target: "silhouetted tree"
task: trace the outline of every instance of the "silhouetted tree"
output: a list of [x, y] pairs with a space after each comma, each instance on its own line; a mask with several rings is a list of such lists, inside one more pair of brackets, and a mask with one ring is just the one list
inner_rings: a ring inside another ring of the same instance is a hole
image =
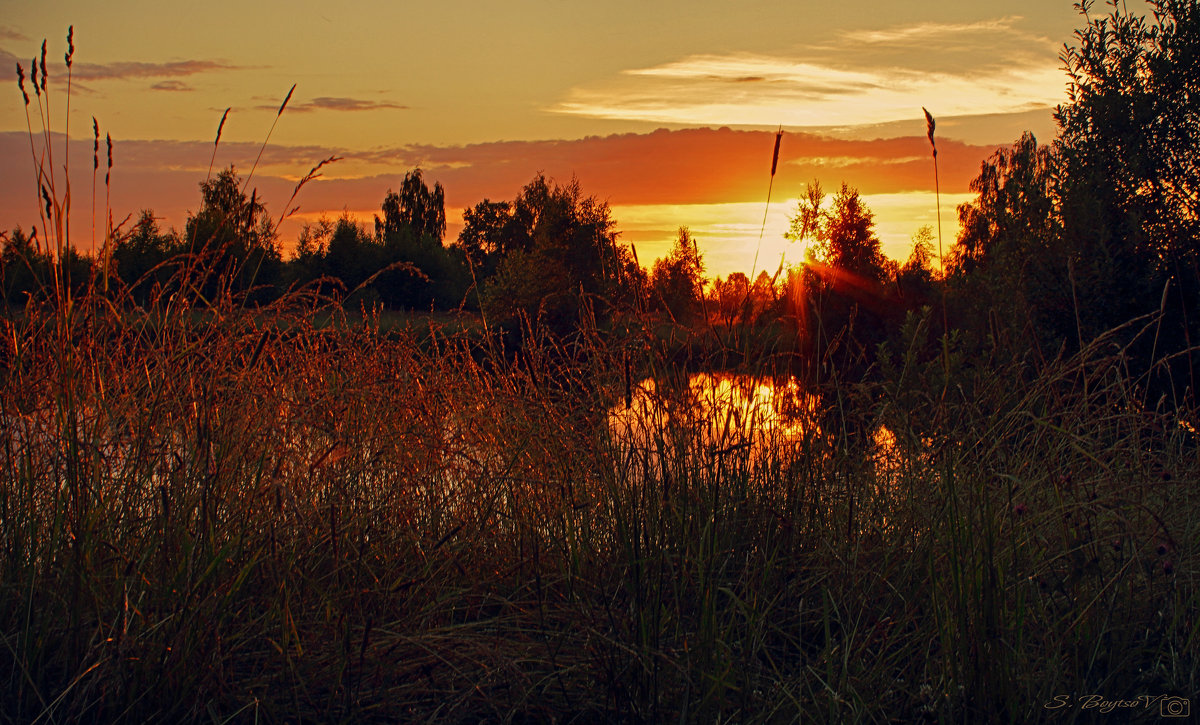
[[272, 222], [254, 190], [248, 199], [242, 190], [240, 179], [232, 166], [215, 176], [201, 183], [202, 203], [200, 210], [188, 219], [184, 238], [190, 249], [201, 254], [201, 268], [207, 274], [202, 286], [205, 295], [210, 298], [220, 290], [245, 294], [254, 290], [258, 299], [278, 293], [274, 286], [281, 280], [282, 260], [276, 241]]
[[700, 316], [704, 279], [704, 263], [698, 247], [686, 226], [679, 229], [677, 239], [668, 254], [654, 263], [651, 275], [651, 304], [667, 312], [677, 322], [688, 323]]
[[38, 250], [35, 243], [34, 234], [27, 235], [18, 226], [12, 233], [4, 238], [3, 246], [0, 250], [0, 278], [3, 282], [3, 299], [10, 304], [23, 305], [29, 297], [41, 291], [44, 285], [50, 283], [50, 256]]
[[801, 289], [805, 299], [797, 307], [797, 320], [808, 348], [804, 351], [811, 360], [820, 362], [836, 351], [841, 357], [833, 363], [846, 374], [859, 375], [865, 370], [875, 346], [886, 337], [885, 317], [894, 311], [884, 298], [883, 281], [894, 277], [894, 269], [882, 254], [880, 242], [874, 231], [873, 215], [862, 202], [858, 192], [844, 183], [827, 209], [820, 183], [813, 181], [800, 203], [786, 236], [790, 241], [809, 241], [809, 256], [801, 284], [788, 286]]
[[723, 279], [719, 278], [714, 282], [712, 295], [715, 309], [720, 320], [727, 325], [732, 325], [736, 323], [746, 323], [750, 321], [752, 305], [750, 297], [751, 293], [750, 281], [743, 272], [733, 272]]
[[[284, 270], [284, 284], [290, 288], [302, 287], [330, 274], [326, 265], [327, 246], [335, 228], [335, 223], [322, 216], [315, 224], [305, 223], [299, 233], [293, 253]], [[330, 292], [327, 288], [321, 292]]]
[[180, 252], [180, 243], [174, 234], [161, 232], [151, 210], [143, 210], [129, 235], [117, 238], [111, 253], [111, 270], [129, 289], [135, 300], [145, 305], [160, 291], [166, 288], [171, 282], [175, 269], [168, 261]]
[[933, 269], [934, 247], [934, 234], [930, 225], [924, 225], [912, 236], [912, 249], [905, 263], [898, 270], [896, 284], [900, 300], [905, 309], [914, 310], [926, 304], [933, 294], [935, 274]]
[[484, 287], [483, 302], [485, 311], [495, 322], [512, 322], [522, 315], [564, 332], [577, 324], [585, 305], [602, 318], [614, 304], [618, 304], [637, 287], [638, 271], [628, 250], [617, 244], [613, 221], [607, 204], [592, 197], [584, 197], [576, 180], [565, 186], [552, 185], [540, 174], [528, 184], [511, 204], [511, 217], [497, 216], [504, 233], [494, 237], [501, 255], [496, 272]]
[[457, 239], [455, 245], [463, 250], [475, 270], [476, 280], [483, 280], [495, 273], [500, 258], [509, 251], [512, 241], [520, 236], [515, 227], [517, 222], [511, 205], [506, 201], [494, 202], [485, 199], [473, 207], [465, 210], [463, 216], [464, 226]]
[[376, 216], [375, 223], [376, 237], [385, 240], [400, 236], [406, 231], [418, 239], [425, 237], [435, 240], [439, 246], [445, 234], [446, 224], [444, 205], [444, 190], [440, 183], [435, 183], [431, 190], [425, 183], [421, 171], [418, 167], [405, 175], [398, 192], [389, 190], [382, 205], [383, 219]]
[[1069, 258], [1061, 248], [1061, 226], [1056, 207], [1054, 184], [1058, 160], [1050, 147], [1038, 144], [1033, 134], [1026, 133], [1010, 148], [1000, 149], [981, 164], [980, 173], [969, 186], [979, 197], [958, 207], [960, 234], [949, 256], [947, 269], [954, 292], [955, 315], [958, 325], [981, 330], [992, 318], [1030, 341], [1041, 331], [1048, 337], [1062, 338], [1067, 319], [1074, 330], [1074, 317], [1071, 313], [1071, 289], [1066, 277]]
[[797, 215], [792, 219], [787, 238], [793, 241], [812, 239], [812, 254], [818, 261], [863, 279], [878, 282], [884, 278], [886, 265], [879, 240], [874, 231], [873, 215], [862, 202], [858, 191], [843, 183], [828, 209], [824, 207], [824, 194], [818, 181], [813, 181], [808, 187], [805, 198], [800, 201]]
[[[1080, 6], [1088, 22], [1062, 56], [1071, 79], [1068, 102], [1055, 113], [1061, 133], [1056, 148], [1061, 160], [1059, 199], [1063, 222], [1063, 245], [1079, 300], [1081, 336], [1087, 337], [1143, 313], [1157, 312], [1166, 289], [1165, 315], [1158, 336], [1158, 352], [1183, 350], [1200, 341], [1200, 169], [1200, 6], [1195, 0], [1149, 0], [1150, 16], [1137, 15], [1116, 2], [1107, 16], [1089, 16], [1090, 1]], [[1185, 356], [1177, 363], [1189, 369], [1179, 371], [1195, 390], [1195, 357]]]
[[382, 244], [371, 237], [361, 225], [355, 222], [346, 214], [339, 218], [330, 234], [324, 261], [324, 268], [329, 275], [341, 280], [347, 292], [353, 292], [372, 275], [380, 271], [385, 264], [386, 260]]
[[389, 191], [381, 206], [383, 217], [375, 217], [375, 240], [382, 250], [381, 273], [375, 286], [384, 302], [389, 305], [409, 308], [450, 307], [460, 303], [469, 283], [465, 257], [461, 251], [448, 249], [442, 243], [446, 227], [443, 188], [438, 182], [431, 189], [424, 181], [419, 168], [405, 175], [399, 193]]

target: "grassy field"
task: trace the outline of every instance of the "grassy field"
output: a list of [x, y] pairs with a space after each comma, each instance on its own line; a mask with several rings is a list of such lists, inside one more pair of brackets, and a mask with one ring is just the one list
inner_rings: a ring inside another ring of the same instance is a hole
[[[1200, 690], [1196, 635], [1200, 481], [1196, 412], [1147, 399], [1103, 338], [1076, 357], [1040, 367], [984, 359], [923, 362], [898, 350], [877, 384], [820, 383], [821, 422], [755, 446], [725, 413], [639, 416], [631, 426], [609, 426], [609, 409], [623, 404], [629, 340], [616, 344], [594, 329], [567, 340], [535, 339], [515, 361], [491, 337], [448, 324], [393, 324], [281, 303], [264, 310], [218, 309], [203, 326], [186, 310], [117, 311], [98, 296], [44, 304], [0, 322], [0, 445], [0, 722], [1038, 722], [1151, 721]], [[683, 374], [650, 351], [636, 368], [660, 379]], [[685, 394], [663, 384], [656, 399]]]

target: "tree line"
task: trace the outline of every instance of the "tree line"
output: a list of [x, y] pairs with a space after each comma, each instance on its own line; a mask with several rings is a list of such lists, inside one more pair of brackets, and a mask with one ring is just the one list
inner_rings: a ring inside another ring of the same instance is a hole
[[[812, 360], [839, 354], [842, 367], [869, 369], [880, 344], [895, 342], [908, 317], [924, 314], [932, 339], [957, 334], [963, 345], [1003, 342], [1016, 353], [1052, 358], [1109, 332], [1126, 355], [1171, 381], [1171, 388], [1195, 390], [1195, 347], [1200, 341], [1200, 166], [1200, 62], [1200, 13], [1196, 0], [1153, 0], [1151, 16], [1136, 15], [1115, 4], [1106, 16], [1089, 15], [1091, 2], [1081, 5], [1087, 22], [1063, 53], [1070, 99], [1055, 112], [1059, 136], [1048, 144], [1026, 134], [985, 161], [970, 187], [977, 199], [958, 208], [960, 232], [946, 257], [936, 264], [931, 229], [918, 230], [908, 260], [895, 262], [882, 255], [872, 215], [855, 189], [843, 184], [830, 199], [815, 180], [795, 210], [788, 238], [809, 245], [807, 263], [750, 280], [743, 274], [706, 282], [702, 255], [686, 227], [669, 253], [645, 271], [632, 247], [620, 244], [608, 204], [584, 193], [576, 179], [561, 185], [538, 174], [509, 201], [484, 200], [464, 212], [464, 228], [447, 243], [443, 188], [413, 169], [384, 199], [371, 229], [346, 217], [305, 226], [287, 260], [265, 208], [231, 167], [200, 184], [201, 206], [180, 232], [162, 230], [147, 210], [99, 261], [66, 249], [61, 261], [65, 276], [78, 286], [105, 274], [137, 305], [183, 290], [209, 300], [224, 294], [262, 303], [296, 288], [344, 297], [352, 303], [424, 310], [475, 309], [497, 325], [533, 324], [565, 332], [585, 318], [604, 321], [638, 312], [678, 325], [715, 330], [771, 325], [788, 329], [792, 348]], [[44, 283], [52, 259], [19, 228], [6, 237], [1, 255], [4, 300], [18, 305]]]

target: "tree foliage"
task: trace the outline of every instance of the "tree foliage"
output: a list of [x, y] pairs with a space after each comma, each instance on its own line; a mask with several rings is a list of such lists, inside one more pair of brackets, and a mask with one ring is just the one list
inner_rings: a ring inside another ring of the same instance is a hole
[[161, 231], [151, 210], [143, 210], [129, 235], [120, 237], [116, 240], [111, 253], [111, 271], [127, 284], [137, 303], [146, 304], [155, 295], [169, 286], [176, 268], [168, 262], [181, 251], [180, 241], [174, 233]]
[[[1180, 383], [1195, 387], [1191, 348], [1200, 338], [1200, 176], [1200, 7], [1196, 0], [1151, 0], [1149, 17], [1129, 12], [1123, 3], [1112, 2], [1106, 15], [1093, 14], [1091, 1], [1078, 4], [1086, 22], [1062, 56], [1069, 78], [1069, 102], [1055, 111], [1060, 135], [1052, 146], [1039, 145], [1030, 134], [986, 160], [971, 187], [979, 199], [958, 209], [962, 231], [952, 255], [953, 285], [962, 309], [978, 323], [984, 313], [1040, 343], [1048, 355], [1064, 346], [1071, 348], [1140, 317], [1143, 324], [1123, 328], [1118, 337], [1130, 358]], [[1153, 365], [1165, 356], [1174, 361], [1167, 367]]]
[[553, 184], [539, 173], [507, 208], [495, 206], [478, 218], [477, 238], [486, 238], [500, 257], [494, 275], [484, 284], [483, 305], [486, 313], [497, 322], [512, 322], [523, 316], [560, 331], [574, 327], [586, 310], [602, 316], [630, 290], [629, 282], [638, 271], [628, 251], [617, 243], [616, 227], [607, 204], [591, 196], [584, 196], [577, 179], [564, 186]]
[[2, 299], [11, 304], [22, 304], [50, 280], [51, 261], [49, 254], [38, 249], [35, 238], [36, 229], [28, 235], [18, 226], [10, 235], [3, 235], [3, 244], [0, 250], [0, 278], [3, 282]]
[[[1080, 4], [1088, 22], [1062, 56], [1070, 77], [1069, 102], [1056, 111], [1060, 134], [1056, 148], [1062, 168], [1058, 200], [1063, 218], [1063, 245], [1072, 263], [1075, 286], [1084, 292], [1079, 300], [1081, 333], [1084, 338], [1137, 316], [1163, 310], [1159, 350], [1181, 350], [1200, 341], [1200, 321], [1195, 302], [1200, 298], [1200, 4], [1193, 0], [1150, 0], [1150, 16], [1137, 15], [1114, 2], [1106, 16], [1092, 17], [1090, 1]], [[1194, 367], [1188, 362], [1189, 376], [1194, 376]]]
[[880, 241], [875, 233], [873, 215], [862, 201], [858, 192], [844, 183], [828, 205], [819, 182], [814, 180], [801, 200], [786, 237], [793, 242], [809, 241], [809, 258], [800, 277], [788, 286], [802, 290], [803, 299], [796, 306], [795, 317], [802, 334], [803, 353], [812, 360], [825, 360], [835, 353], [841, 354], [836, 364], [851, 375], [861, 374], [868, 365], [875, 346], [886, 338], [886, 317], [891, 310], [884, 297], [885, 282], [893, 279], [897, 270], [883, 255]]
[[[1012, 327], [1031, 332], [1027, 327], [1040, 319], [1043, 324], [1057, 325], [1064, 311], [1070, 316], [1070, 288], [1058, 281], [1066, 274], [1067, 262], [1058, 244], [1061, 233], [1054, 187], [1058, 166], [1052, 147], [1040, 145], [1032, 134], [1026, 133], [1012, 147], [999, 149], [981, 164], [980, 174], [969, 185], [978, 198], [957, 207], [961, 233], [948, 259], [948, 270], [961, 294], [980, 313], [995, 314]], [[972, 326], [983, 324], [981, 314], [959, 316], [960, 321]]]
[[391, 239], [407, 233], [416, 238], [427, 237], [441, 245], [446, 229], [443, 186], [436, 181], [431, 190], [424, 181], [421, 170], [417, 168], [405, 175], [398, 192], [389, 190], [382, 204], [383, 220], [376, 216], [375, 221], [376, 237], [383, 239]]
[[480, 268], [480, 275], [489, 276], [494, 273], [497, 262], [508, 251], [507, 246], [518, 235], [512, 227], [516, 222], [510, 203], [505, 201], [495, 202], [485, 199], [473, 207], [465, 210], [463, 216], [464, 226], [457, 239], [456, 246], [462, 249], [472, 264]]
[[785, 235], [791, 241], [812, 240], [811, 250], [815, 258], [822, 263], [865, 279], [880, 283], [886, 276], [886, 260], [875, 232], [873, 215], [862, 201], [858, 191], [843, 183], [827, 209], [824, 202], [825, 196], [818, 181], [814, 180], [808, 187], [804, 198], [800, 200], [796, 216], [792, 218], [789, 230]]
[[257, 292], [261, 296], [278, 292], [273, 287], [281, 277], [282, 257], [278, 247], [274, 228], [265, 208], [253, 190], [247, 198], [236, 170], [232, 166], [200, 184], [202, 202], [199, 211], [187, 219], [185, 235], [190, 250], [200, 253], [204, 258], [203, 267], [210, 272], [201, 287], [208, 298], [220, 291], [238, 294]]
[[677, 322], [689, 322], [699, 317], [702, 311], [704, 263], [698, 247], [686, 226], [678, 229], [678, 237], [668, 254], [654, 263], [651, 275], [651, 303], [667, 312]]

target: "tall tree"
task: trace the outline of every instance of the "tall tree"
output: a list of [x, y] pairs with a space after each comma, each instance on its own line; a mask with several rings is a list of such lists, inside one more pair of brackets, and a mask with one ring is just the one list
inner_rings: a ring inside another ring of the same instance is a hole
[[818, 181], [813, 181], [808, 187], [805, 197], [799, 202], [797, 215], [792, 218], [789, 230], [784, 236], [793, 241], [812, 240], [811, 250], [817, 261], [872, 282], [880, 282], [886, 275], [886, 263], [879, 240], [875, 233], [873, 213], [864, 205], [858, 191], [843, 183], [828, 209], [824, 205], [824, 194]]
[[[1059, 205], [1063, 216], [1063, 243], [1078, 294], [1080, 334], [1084, 338], [1146, 313], [1164, 312], [1157, 336], [1139, 342], [1146, 356], [1185, 350], [1200, 342], [1200, 127], [1200, 4], [1195, 0], [1149, 0], [1150, 16], [1129, 12], [1123, 3], [1113, 2], [1107, 16], [1090, 15], [1091, 1], [1079, 4], [1087, 23], [1062, 55], [1070, 77], [1069, 100], [1056, 113], [1061, 135], [1056, 148], [1062, 163]], [[1196, 360], [1191, 352], [1176, 358], [1181, 375], [1195, 391]]]
[[1028, 335], [1041, 331], [1060, 338], [1065, 320], [1073, 320], [1070, 284], [1061, 284], [1068, 275], [1068, 258], [1060, 247], [1061, 224], [1058, 216], [1054, 185], [1059, 161], [1050, 146], [1040, 145], [1032, 134], [1025, 133], [1013, 146], [998, 150], [981, 164], [980, 174], [969, 184], [977, 199], [959, 206], [960, 235], [949, 256], [948, 269], [957, 300], [955, 304], [958, 320], [978, 328], [990, 317]]
[[686, 226], [679, 228], [677, 239], [668, 254], [654, 263], [651, 275], [651, 302], [668, 312], [673, 319], [681, 323], [688, 322], [700, 315], [703, 296], [704, 270], [703, 258], [695, 241]]
[[553, 329], [564, 331], [576, 325], [585, 306], [600, 316], [637, 286], [629, 284], [638, 271], [629, 251], [616, 243], [617, 235], [608, 205], [594, 197], [584, 196], [576, 179], [564, 186], [552, 184], [540, 173], [521, 192], [511, 205], [511, 217], [506, 219], [501, 214], [502, 230], [495, 238], [503, 253], [494, 276], [486, 284], [483, 297], [485, 312], [498, 322], [512, 321], [523, 315], [532, 320], [540, 320]]
[[398, 192], [389, 190], [382, 205], [383, 219], [375, 218], [376, 236], [381, 239], [393, 238], [407, 231], [415, 238], [426, 237], [436, 241], [440, 246], [445, 233], [446, 225], [444, 202], [444, 190], [441, 184], [436, 182], [431, 190], [424, 181], [421, 169], [417, 168], [405, 175]]
[[259, 298], [276, 293], [271, 287], [279, 281], [282, 261], [273, 226], [264, 206], [258, 199], [256, 190], [247, 198], [236, 170], [232, 166], [200, 184], [202, 202], [200, 210], [188, 218], [184, 239], [190, 250], [201, 253], [204, 261], [202, 268], [207, 273], [201, 289], [208, 298], [220, 289], [235, 293], [245, 293], [257, 288]]
[[440, 183], [428, 187], [419, 168], [406, 174], [398, 192], [389, 191], [381, 205], [382, 219], [377, 215], [375, 219], [376, 242], [383, 248], [382, 271], [376, 285], [383, 301], [392, 306], [427, 309], [431, 306], [445, 308], [459, 303], [467, 286], [466, 260], [460, 250], [447, 250], [442, 243], [446, 228], [444, 190]]
[[464, 226], [454, 245], [462, 249], [477, 270], [476, 274], [484, 279], [494, 273], [499, 260], [507, 251], [512, 239], [516, 236], [514, 228], [516, 222], [511, 205], [507, 201], [495, 202], [485, 199], [473, 207], [464, 210], [463, 216]]
[[161, 232], [152, 211], [143, 210], [130, 234], [117, 239], [111, 255], [112, 271], [129, 287], [135, 299], [144, 305], [154, 297], [156, 288], [163, 291], [170, 284], [174, 271], [166, 262], [180, 251], [180, 243], [173, 232]]
[[823, 361], [836, 352], [841, 357], [829, 361], [846, 374], [859, 376], [867, 368], [876, 345], [886, 337], [885, 317], [895, 311], [884, 300], [882, 282], [893, 277], [894, 268], [883, 255], [880, 242], [874, 230], [873, 215], [863, 202], [857, 191], [844, 183], [827, 208], [820, 183], [813, 181], [799, 205], [786, 236], [791, 241], [809, 241], [809, 255], [800, 284], [788, 286], [802, 291], [805, 299], [795, 305], [797, 321], [803, 334], [799, 336], [810, 361]]

